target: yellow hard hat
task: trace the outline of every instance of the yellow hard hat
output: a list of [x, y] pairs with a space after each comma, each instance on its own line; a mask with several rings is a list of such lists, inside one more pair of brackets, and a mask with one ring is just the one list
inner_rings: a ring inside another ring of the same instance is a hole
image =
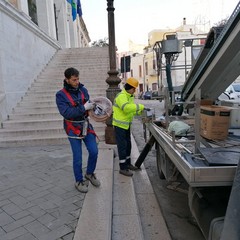
[[138, 80], [132, 77], [131, 77], [127, 79], [126, 82], [126, 83], [135, 88], [137, 88], [139, 84]]

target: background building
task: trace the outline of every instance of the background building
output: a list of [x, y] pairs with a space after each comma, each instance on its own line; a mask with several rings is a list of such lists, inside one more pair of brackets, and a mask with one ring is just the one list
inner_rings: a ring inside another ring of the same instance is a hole
[[[172, 63], [172, 70], [171, 74], [172, 78], [173, 86], [178, 86], [183, 85], [185, 81], [190, 70], [192, 66], [195, 62], [198, 55], [205, 41], [207, 34], [203, 32], [193, 25], [186, 25], [186, 19], [184, 18], [181, 26], [176, 29], [156, 29], [149, 32], [148, 37], [148, 46], [145, 46], [142, 53], [136, 52], [123, 53], [126, 54], [131, 55], [131, 69], [129, 73], [126, 73], [126, 77], [131, 76], [138, 78], [140, 83], [137, 92], [140, 96], [142, 92], [151, 91], [162, 91], [164, 87], [167, 87], [167, 81], [165, 69], [166, 64], [166, 60], [164, 54], [161, 54], [161, 59], [157, 62], [156, 52], [154, 48], [157, 41], [161, 45], [161, 40], [166, 40], [166, 36], [170, 34], [175, 34], [180, 41], [182, 48], [182, 52], [176, 55], [175, 59]], [[119, 56], [123, 56], [120, 53]]]

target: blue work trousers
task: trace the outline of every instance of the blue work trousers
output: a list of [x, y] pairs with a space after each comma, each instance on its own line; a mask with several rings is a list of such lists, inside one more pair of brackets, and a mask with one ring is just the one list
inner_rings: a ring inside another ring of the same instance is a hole
[[129, 164], [131, 164], [131, 158], [130, 160], [131, 152], [131, 147], [132, 149], [131, 141], [131, 137], [130, 126], [128, 130], [114, 126], [115, 132], [115, 136], [118, 150], [119, 160], [119, 165], [121, 170], [127, 169]]
[[[70, 143], [73, 155], [73, 170], [76, 183], [83, 180], [82, 165], [82, 142], [84, 142], [86, 147], [88, 151], [88, 157], [86, 174], [90, 174], [94, 173], [96, 166], [98, 155], [98, 148], [95, 135], [91, 133], [88, 133], [85, 138], [81, 139], [79, 139], [69, 138]], [[70, 130], [69, 136], [76, 136]]]

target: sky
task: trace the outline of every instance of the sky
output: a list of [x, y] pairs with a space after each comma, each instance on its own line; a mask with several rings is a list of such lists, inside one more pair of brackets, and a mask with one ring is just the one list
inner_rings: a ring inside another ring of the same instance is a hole
[[[176, 28], [182, 25], [183, 18], [186, 18], [186, 24], [200, 24], [205, 31], [208, 32], [210, 28], [223, 19], [230, 16], [240, 0], [114, 0], [115, 36], [115, 41], [119, 52], [128, 51], [128, 44], [129, 40], [133, 41], [134, 43], [147, 45], [148, 33], [156, 29], [161, 29]], [[88, 30], [92, 42], [101, 39], [108, 38], [108, 21], [107, 0], [81, 0], [81, 3], [83, 15], [82, 16]]]

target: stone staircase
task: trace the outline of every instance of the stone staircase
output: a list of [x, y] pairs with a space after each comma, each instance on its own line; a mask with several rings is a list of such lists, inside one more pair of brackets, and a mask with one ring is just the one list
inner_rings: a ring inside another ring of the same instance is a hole
[[[9, 115], [9, 119], [3, 122], [0, 132], [0, 148], [4, 148], [14, 155], [9, 159], [16, 159], [24, 165], [27, 156], [40, 159], [38, 161], [46, 161], [46, 156], [42, 159], [42, 146], [55, 148], [53, 145], [69, 144], [65, 133], [63, 129], [63, 120], [57, 109], [55, 102], [55, 93], [62, 88], [63, 76], [64, 70], [69, 67], [74, 67], [80, 70], [80, 81], [88, 88], [91, 98], [99, 96], [106, 96], [107, 85], [105, 81], [108, 77], [107, 73], [109, 68], [108, 48], [83, 48], [81, 49], [69, 49], [59, 50], [51, 61], [28, 90], [25, 95]], [[144, 169], [134, 174], [133, 178], [129, 178], [119, 174], [119, 161], [116, 155], [116, 146], [105, 144], [105, 123], [100, 123], [92, 122], [96, 132], [101, 141], [99, 145], [99, 157], [96, 171], [102, 184], [100, 188], [95, 188], [90, 185], [89, 191], [86, 195], [75, 231], [74, 240], [90, 239], [109, 240], [124, 240], [135, 239], [142, 240], [146, 239], [159, 240], [170, 240], [170, 236], [162, 216], [150, 182]], [[55, 229], [50, 233], [51, 237], [43, 236], [37, 239], [58, 239], [62, 232], [65, 228], [61, 226], [61, 230]], [[132, 137], [132, 159], [134, 163], [139, 155], [138, 148]], [[24, 178], [24, 174], [19, 174], [18, 166], [10, 168], [14, 175]], [[49, 186], [58, 187], [59, 181], [52, 181], [52, 178], [46, 178], [45, 181], [49, 180]], [[12, 191], [16, 194], [15, 187], [9, 184], [7, 191]], [[26, 168], [32, 172], [40, 170], [34, 168], [34, 164]], [[30, 149], [35, 152], [27, 155], [21, 153]], [[48, 175], [48, 169], [44, 167], [41, 174]], [[25, 146], [27, 148], [13, 148], [12, 147]], [[34, 148], [29, 148], [26, 146], [38, 146]], [[22, 179], [24, 185], [28, 183]], [[66, 158], [69, 158], [68, 153], [66, 153]], [[9, 164], [14, 163], [14, 161], [9, 161]], [[85, 156], [84, 161], [88, 160]], [[1, 155], [5, 158], [5, 154]], [[51, 161], [50, 157], [47, 161]]]
[[[106, 96], [106, 90], [108, 86], [105, 80], [108, 78], [109, 63], [108, 48], [96, 48], [85, 48], [63, 49], [58, 51], [50, 62], [46, 66], [38, 77], [29, 88], [25, 95], [8, 116], [8, 120], [4, 121], [0, 130], [0, 147], [33, 146], [42, 145], [63, 144], [68, 143], [66, 135], [63, 129], [63, 118], [59, 113], [55, 103], [55, 95], [57, 91], [61, 89], [63, 85], [64, 73], [65, 69], [69, 67], [76, 67], [80, 72], [80, 82], [84, 84], [88, 89], [91, 98], [99, 96]], [[92, 121], [96, 132], [101, 141], [104, 140], [105, 123], [97, 123]]]

